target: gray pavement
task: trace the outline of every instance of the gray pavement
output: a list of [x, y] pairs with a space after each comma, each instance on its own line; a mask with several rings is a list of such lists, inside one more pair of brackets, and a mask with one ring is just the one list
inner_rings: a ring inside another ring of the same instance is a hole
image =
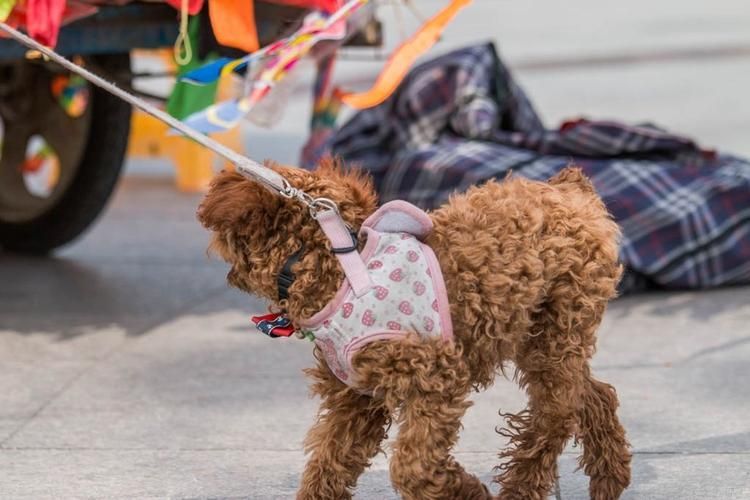
[[[225, 266], [205, 257], [206, 235], [192, 219], [198, 196], [174, 193], [168, 179], [127, 178], [103, 221], [83, 240], [52, 259], [42, 260], [0, 255], [0, 275], [3, 285], [0, 306], [0, 485], [0, 498], [86, 497], [291, 498], [304, 462], [301, 443], [317, 404], [309, 398], [301, 369], [311, 363], [311, 346], [303, 341], [271, 341], [252, 330], [247, 317], [264, 305], [224, 286]], [[698, 293], [659, 293], [621, 299], [612, 304], [601, 331], [594, 371], [617, 387], [623, 404], [620, 412], [635, 450], [633, 485], [625, 498], [747, 498], [750, 493], [750, 386], [746, 383], [750, 354], [750, 287]], [[476, 403], [467, 416], [457, 455], [466, 466], [489, 482], [502, 439], [494, 433], [498, 412], [522, 409], [524, 396], [509, 381], [499, 380], [494, 388], [475, 397]], [[396, 498], [389, 486], [386, 461], [380, 456], [361, 482], [358, 499]], [[575, 470], [576, 449], [571, 448], [561, 459], [561, 498], [586, 498], [586, 477]]]
[[[165, 164], [133, 163], [109, 210], [89, 234], [51, 259], [32, 259], [0, 253], [0, 498], [292, 498], [304, 461], [300, 444], [317, 405], [309, 396], [301, 369], [311, 363], [311, 346], [304, 341], [271, 341], [252, 330], [248, 316], [263, 309], [263, 303], [225, 287], [226, 266], [205, 256], [207, 236], [193, 217], [199, 197], [174, 192]], [[462, 28], [452, 27], [439, 50], [474, 41], [477, 33], [495, 38], [550, 125], [573, 114], [653, 121], [696, 136], [703, 143], [748, 155], [750, 59], [741, 49], [750, 47], [750, 8], [744, 0], [698, 1], [632, 2], [542, 2], [543, 8], [502, 0], [477, 0]], [[618, 388], [622, 405], [620, 413], [635, 451], [633, 483], [625, 499], [750, 499], [750, 287], [705, 292], [657, 293], [619, 299], [611, 305], [602, 328], [594, 372]], [[500, 379], [492, 389], [475, 397], [475, 405], [468, 413], [457, 455], [466, 466], [489, 483], [497, 451], [505, 443], [493, 430], [501, 421], [496, 413], [522, 409], [525, 399], [512, 383]], [[272, 132], [245, 127], [247, 149], [254, 156], [294, 162], [298, 145], [304, 141], [308, 100], [297, 97], [281, 123]], [[357, 499], [396, 499], [389, 485], [386, 460], [380, 456], [360, 482]], [[561, 499], [586, 499], [586, 477], [575, 469], [576, 450], [570, 447], [560, 460]], [[375, 73], [380, 63], [349, 63], [340, 68], [354, 86], [361, 75]], [[433, 8], [441, 2], [423, 0]]]

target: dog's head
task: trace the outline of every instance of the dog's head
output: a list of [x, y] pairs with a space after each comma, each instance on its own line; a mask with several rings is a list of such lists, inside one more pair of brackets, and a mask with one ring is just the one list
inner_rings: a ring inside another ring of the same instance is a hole
[[[330, 243], [305, 206], [297, 200], [284, 198], [234, 172], [222, 172], [213, 180], [210, 189], [198, 210], [198, 220], [213, 233], [208, 252], [218, 255], [231, 265], [227, 280], [231, 285], [245, 291], [268, 299], [277, 306], [288, 311], [291, 319], [309, 318], [333, 298], [343, 279], [343, 273], [330, 247]], [[347, 170], [333, 161], [325, 161], [314, 171], [270, 165], [294, 186], [315, 198], [324, 197], [336, 202], [342, 217], [356, 231], [368, 216], [376, 210], [377, 198], [369, 177], [355, 169]], [[298, 252], [299, 260], [290, 268], [296, 277], [288, 292], [288, 299], [280, 299], [277, 283], [278, 276], [291, 256]]]

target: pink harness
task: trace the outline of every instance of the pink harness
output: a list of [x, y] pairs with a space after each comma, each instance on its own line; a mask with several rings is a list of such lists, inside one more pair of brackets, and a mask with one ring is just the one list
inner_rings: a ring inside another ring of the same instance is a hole
[[432, 229], [432, 222], [424, 212], [411, 204], [401, 201], [393, 201], [384, 205], [366, 220], [360, 230], [360, 235], [367, 234], [367, 242], [361, 254], [354, 250], [343, 253], [339, 249], [351, 246], [351, 237], [341, 223], [338, 214], [331, 212], [321, 214], [318, 219], [324, 231], [331, 241], [347, 278], [333, 300], [314, 316], [298, 325], [302, 330], [312, 333], [329, 366], [338, 378], [349, 385], [353, 385], [351, 359], [358, 350], [372, 341], [402, 337], [414, 332], [424, 337], [440, 337], [449, 342], [453, 337], [449, 306], [443, 278], [438, 262], [432, 249], [421, 241]]

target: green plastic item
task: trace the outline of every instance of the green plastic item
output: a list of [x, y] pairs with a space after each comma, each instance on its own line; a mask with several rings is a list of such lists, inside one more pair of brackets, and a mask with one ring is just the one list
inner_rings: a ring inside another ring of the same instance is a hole
[[0, 22], [4, 22], [8, 17], [12, 11], [16, 3], [16, 0], [0, 0]]
[[198, 16], [191, 16], [188, 28], [188, 37], [191, 45], [194, 49], [192, 58], [186, 65], [178, 65], [178, 79], [168, 99], [166, 107], [167, 112], [174, 117], [181, 120], [214, 104], [218, 86], [218, 82], [200, 86], [178, 81], [180, 76], [217, 58], [212, 54], [203, 61], [196, 56], [198, 44], [199, 22]]

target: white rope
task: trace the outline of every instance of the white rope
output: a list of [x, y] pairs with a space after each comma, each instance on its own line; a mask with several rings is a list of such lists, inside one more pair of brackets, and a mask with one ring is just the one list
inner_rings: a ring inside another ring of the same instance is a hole
[[297, 190], [290, 191], [291, 187], [281, 175], [259, 163], [248, 158], [230, 149], [209, 137], [199, 132], [145, 101], [123, 90], [93, 73], [74, 63], [3, 22], [0, 22], [0, 29], [24, 45], [39, 52], [65, 68], [79, 75], [95, 85], [116, 96], [175, 129], [234, 164], [238, 172], [257, 181], [276, 192], [290, 198], [299, 199], [309, 205], [302, 197], [297, 195]]

